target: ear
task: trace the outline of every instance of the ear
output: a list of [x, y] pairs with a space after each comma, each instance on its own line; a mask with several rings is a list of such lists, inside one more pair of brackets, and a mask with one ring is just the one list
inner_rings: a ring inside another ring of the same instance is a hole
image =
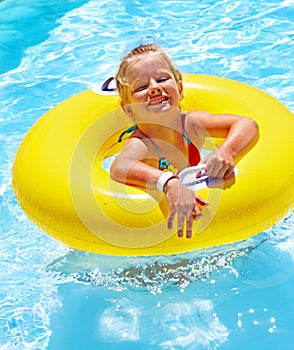
[[125, 104], [122, 100], [121, 102], [121, 107], [126, 114], [134, 121], [135, 119], [134, 113], [132, 109], [130, 104]]
[[183, 91], [183, 85], [182, 81], [179, 81], [178, 84], [178, 88], [180, 96], [180, 100], [182, 100], [184, 96]]

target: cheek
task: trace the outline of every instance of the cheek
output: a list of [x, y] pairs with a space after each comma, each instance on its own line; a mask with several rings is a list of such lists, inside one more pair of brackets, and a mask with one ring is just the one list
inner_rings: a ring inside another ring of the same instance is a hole
[[134, 93], [133, 92], [130, 96], [133, 102], [144, 101], [146, 97], [146, 92], [142, 91]]

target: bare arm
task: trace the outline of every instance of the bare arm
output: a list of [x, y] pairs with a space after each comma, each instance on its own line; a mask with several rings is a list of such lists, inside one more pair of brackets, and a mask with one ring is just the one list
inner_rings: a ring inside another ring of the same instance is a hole
[[[141, 161], [147, 158], [148, 154], [148, 151], [145, 145], [141, 140], [134, 138], [128, 140], [122, 152], [114, 161], [110, 170], [110, 176], [116, 181], [130, 185], [152, 190], [157, 189], [157, 184], [159, 177], [164, 173], [160, 170]], [[172, 179], [164, 187], [164, 191], [170, 210], [170, 214], [168, 220], [168, 228], [172, 229], [174, 220], [177, 214], [178, 219], [177, 228], [179, 238], [183, 236], [183, 227], [186, 222], [186, 237], [189, 238], [192, 236], [192, 232], [193, 220], [200, 219], [202, 212], [199, 205], [207, 205], [208, 203], [201, 198], [193, 191], [181, 183], [180, 183], [178, 179]]]
[[209, 175], [222, 178], [230, 175], [233, 170], [236, 157], [243, 153], [257, 138], [259, 131], [257, 123], [253, 120], [249, 118], [230, 114], [211, 114], [204, 112], [192, 112], [192, 118], [203, 126], [210, 136], [215, 137], [221, 137], [225, 139], [218, 149], [207, 156], [200, 162], [206, 164]]
[[115, 180], [122, 183], [147, 189], [154, 190], [157, 188], [157, 182], [162, 173], [162, 171], [143, 162], [144, 159], [148, 158], [148, 150], [145, 144], [139, 139], [135, 138], [130, 138], [126, 143], [122, 151], [114, 161], [112, 164], [110, 171], [110, 176]]

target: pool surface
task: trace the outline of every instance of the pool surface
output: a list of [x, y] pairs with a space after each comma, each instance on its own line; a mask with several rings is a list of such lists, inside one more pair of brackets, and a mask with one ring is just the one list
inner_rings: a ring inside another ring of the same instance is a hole
[[182, 72], [214, 75], [237, 80], [254, 86], [272, 95], [293, 112], [294, 108], [294, 39], [294, 4], [292, 0], [193, 1], [144, 1], [140, 0], [70, 1], [23, 1], [5, 0], [0, 3], [0, 102], [1, 106], [0, 167], [1, 234], [0, 243], [0, 350], [25, 349], [75, 350], [110, 349], [154, 349], [289, 350], [293, 348], [294, 326], [294, 217], [292, 212], [275, 226], [246, 241], [227, 246], [169, 256], [127, 258], [98, 255], [72, 250], [49, 237], [28, 220], [16, 200], [11, 187], [11, 168], [18, 145], [32, 125], [49, 109], [76, 93], [98, 86], [115, 72], [122, 56], [135, 46], [154, 38], [166, 49]]

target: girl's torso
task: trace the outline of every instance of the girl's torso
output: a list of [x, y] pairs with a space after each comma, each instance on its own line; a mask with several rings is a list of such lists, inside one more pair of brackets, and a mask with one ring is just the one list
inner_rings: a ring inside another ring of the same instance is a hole
[[[173, 137], [168, 143], [162, 139], [157, 139], [151, 138], [145, 133], [138, 128], [131, 136], [141, 139], [148, 149], [148, 157], [143, 160], [145, 163], [164, 171], [172, 171], [175, 173], [189, 166], [193, 166], [198, 164], [200, 160], [200, 151], [191, 141], [185, 129], [186, 115], [182, 115], [182, 132], [174, 132]], [[197, 140], [197, 144], [201, 144], [201, 140]]]

